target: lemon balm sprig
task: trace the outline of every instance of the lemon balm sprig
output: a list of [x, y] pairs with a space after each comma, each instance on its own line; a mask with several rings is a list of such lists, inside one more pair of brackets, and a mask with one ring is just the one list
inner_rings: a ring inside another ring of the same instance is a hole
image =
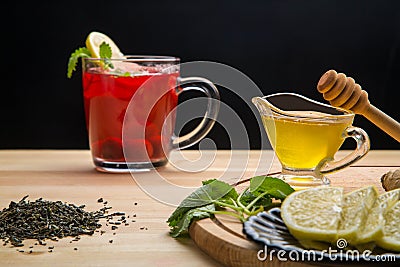
[[71, 55], [69, 59], [68, 64], [67, 77], [70, 78], [72, 77], [72, 73], [76, 70], [76, 66], [79, 59], [80, 58], [90, 58], [91, 56], [91, 54], [89, 50], [85, 47], [81, 47], [81, 48], [76, 49]]
[[104, 59], [105, 64], [104, 68], [106, 69], [110, 68], [114, 68], [114, 67], [110, 59], [111, 59], [112, 55], [112, 50], [110, 46], [110, 45], [103, 41], [100, 46], [99, 48], [100, 52], [100, 58]]
[[82, 47], [75, 50], [71, 55], [69, 59], [68, 64], [67, 77], [70, 78], [72, 77], [72, 73], [76, 70], [76, 66], [79, 58], [100, 58], [105, 59], [104, 62], [100, 63], [100, 66], [106, 69], [109, 68], [113, 68], [110, 58], [116, 58], [121, 59], [125, 58], [123, 54], [113, 40], [108, 36], [100, 32], [92, 31], [94, 32], [90, 32], [86, 39], [86, 47]]
[[[68, 62], [67, 78], [71, 78], [72, 77], [72, 73], [76, 70], [76, 66], [78, 62], [79, 58], [87, 58], [94, 57], [88, 48], [84, 47], [83, 47], [76, 49], [71, 55]], [[112, 56], [112, 50], [110, 46], [110, 45], [103, 41], [100, 45], [99, 48], [99, 54], [100, 58], [104, 59], [104, 61], [105, 65], [102, 67], [106, 68], [104, 69], [113, 68], [113, 64], [110, 60]]]
[[[295, 191], [292, 187], [281, 179], [267, 176], [255, 176], [250, 179], [250, 185], [243, 191], [239, 194], [233, 186], [219, 180], [214, 179], [203, 181], [203, 185], [197, 189], [184, 199], [167, 220], [167, 222], [170, 227], [170, 232], [171, 236], [176, 237], [183, 235], [188, 232], [189, 227], [192, 222], [198, 220], [211, 217], [217, 214], [223, 214], [232, 216], [237, 218], [242, 222], [246, 221], [249, 217], [278, 204], [290, 194]], [[276, 201], [272, 201], [274, 198]]]

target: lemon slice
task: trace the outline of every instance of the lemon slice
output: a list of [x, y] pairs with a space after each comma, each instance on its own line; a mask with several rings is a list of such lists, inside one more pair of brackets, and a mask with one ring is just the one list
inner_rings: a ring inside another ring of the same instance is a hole
[[92, 56], [96, 58], [100, 58], [100, 46], [103, 42], [107, 43], [110, 47], [112, 51], [112, 58], [115, 58], [120, 59], [125, 57], [113, 40], [108, 36], [102, 33], [98, 32], [91, 32], [87, 37], [86, 42], [86, 46], [91, 53]]
[[383, 236], [377, 240], [377, 245], [385, 249], [393, 251], [400, 252], [400, 201], [396, 201], [398, 202], [386, 212], [385, 211], [384, 216]]
[[386, 211], [390, 209], [400, 198], [400, 188], [395, 190], [389, 191], [380, 195], [375, 202], [371, 209], [370, 209], [368, 217], [364, 225], [360, 230], [354, 243], [357, 244], [372, 242], [376, 240], [380, 239], [383, 234], [383, 227], [385, 222], [383, 217]]
[[310, 240], [319, 241], [325, 241], [331, 243], [336, 241], [338, 224], [339, 224], [341, 211], [341, 207], [343, 199], [343, 188], [339, 187], [317, 187], [294, 192], [287, 197], [286, 197], [281, 206], [281, 212], [282, 218], [291, 234], [300, 241]]
[[349, 243], [353, 243], [353, 241], [357, 239], [357, 232], [359, 232], [360, 227], [364, 224], [368, 217], [368, 213], [376, 201], [378, 194], [377, 190], [373, 186], [369, 186], [351, 192], [344, 195], [343, 199], [341, 217], [337, 230], [338, 232], [337, 241], [341, 238], [346, 240]]

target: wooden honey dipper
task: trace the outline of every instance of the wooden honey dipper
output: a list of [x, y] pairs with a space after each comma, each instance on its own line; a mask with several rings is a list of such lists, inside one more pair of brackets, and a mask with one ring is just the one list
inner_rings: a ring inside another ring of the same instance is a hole
[[346, 77], [346, 75], [342, 73], [338, 73], [334, 70], [329, 70], [321, 76], [317, 86], [317, 90], [322, 93], [325, 100], [329, 101], [332, 106], [339, 107], [348, 110], [350, 110], [357, 114], [361, 114], [389, 135], [399, 142], [400, 142], [400, 123], [395, 120], [371, 104], [368, 99], [368, 95], [366, 91], [362, 90], [360, 85], [356, 83], [354, 79], [350, 77]]

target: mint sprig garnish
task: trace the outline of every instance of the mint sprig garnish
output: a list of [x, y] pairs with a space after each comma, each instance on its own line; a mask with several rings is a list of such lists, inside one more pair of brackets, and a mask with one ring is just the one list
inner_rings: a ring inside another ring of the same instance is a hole
[[[249, 217], [256, 214], [277, 204], [294, 191], [292, 187], [281, 179], [267, 176], [258, 176], [250, 178], [250, 185], [239, 194], [234, 187], [222, 181], [214, 179], [203, 181], [203, 185], [197, 189], [182, 201], [180, 204], [167, 220], [170, 227], [170, 236], [177, 237], [187, 233], [190, 225], [193, 221], [211, 217], [217, 214], [223, 214], [235, 217], [242, 222], [246, 221]], [[273, 198], [278, 202], [272, 202]]]
[[81, 48], [76, 49], [71, 55], [69, 59], [68, 64], [67, 77], [70, 78], [72, 77], [72, 73], [76, 70], [76, 66], [79, 59], [80, 58], [84, 58], [84, 57], [88, 58], [91, 57], [91, 54], [89, 50], [85, 47], [81, 47]]
[[[88, 58], [93, 57], [93, 56], [89, 50], [89, 49], [85, 47], [81, 47], [81, 48], [76, 49], [71, 55], [68, 62], [67, 77], [70, 78], [72, 77], [72, 73], [76, 70], [77, 63], [80, 58]], [[105, 63], [103, 67], [106, 69], [109, 68], [114, 68], [113, 64], [112, 64], [110, 59], [112, 58], [112, 51], [111, 47], [107, 43], [103, 41], [100, 45], [99, 48], [99, 52], [100, 58], [104, 59], [104, 63]]]
[[112, 51], [111, 47], [107, 43], [103, 41], [100, 45], [99, 47], [100, 51], [99, 52], [100, 58], [104, 59], [105, 65], [104, 67], [106, 68], [111, 67], [109, 68], [114, 68], [113, 65], [110, 60], [112, 56]]

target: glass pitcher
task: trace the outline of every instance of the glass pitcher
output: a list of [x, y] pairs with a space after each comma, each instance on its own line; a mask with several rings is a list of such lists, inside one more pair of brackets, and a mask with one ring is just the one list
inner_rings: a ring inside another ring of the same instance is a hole
[[[321, 185], [329, 185], [331, 181], [324, 175], [344, 168], [359, 160], [368, 153], [370, 146], [369, 138], [366, 132], [360, 128], [352, 126], [355, 114], [349, 111], [318, 102], [294, 93], [278, 93], [267, 96], [251, 98], [259, 112], [269, 140], [282, 167], [282, 172], [278, 176], [296, 188], [304, 188]], [[356, 149], [340, 160], [335, 160], [334, 156], [340, 148], [344, 141], [348, 137], [355, 139], [357, 143]]]

